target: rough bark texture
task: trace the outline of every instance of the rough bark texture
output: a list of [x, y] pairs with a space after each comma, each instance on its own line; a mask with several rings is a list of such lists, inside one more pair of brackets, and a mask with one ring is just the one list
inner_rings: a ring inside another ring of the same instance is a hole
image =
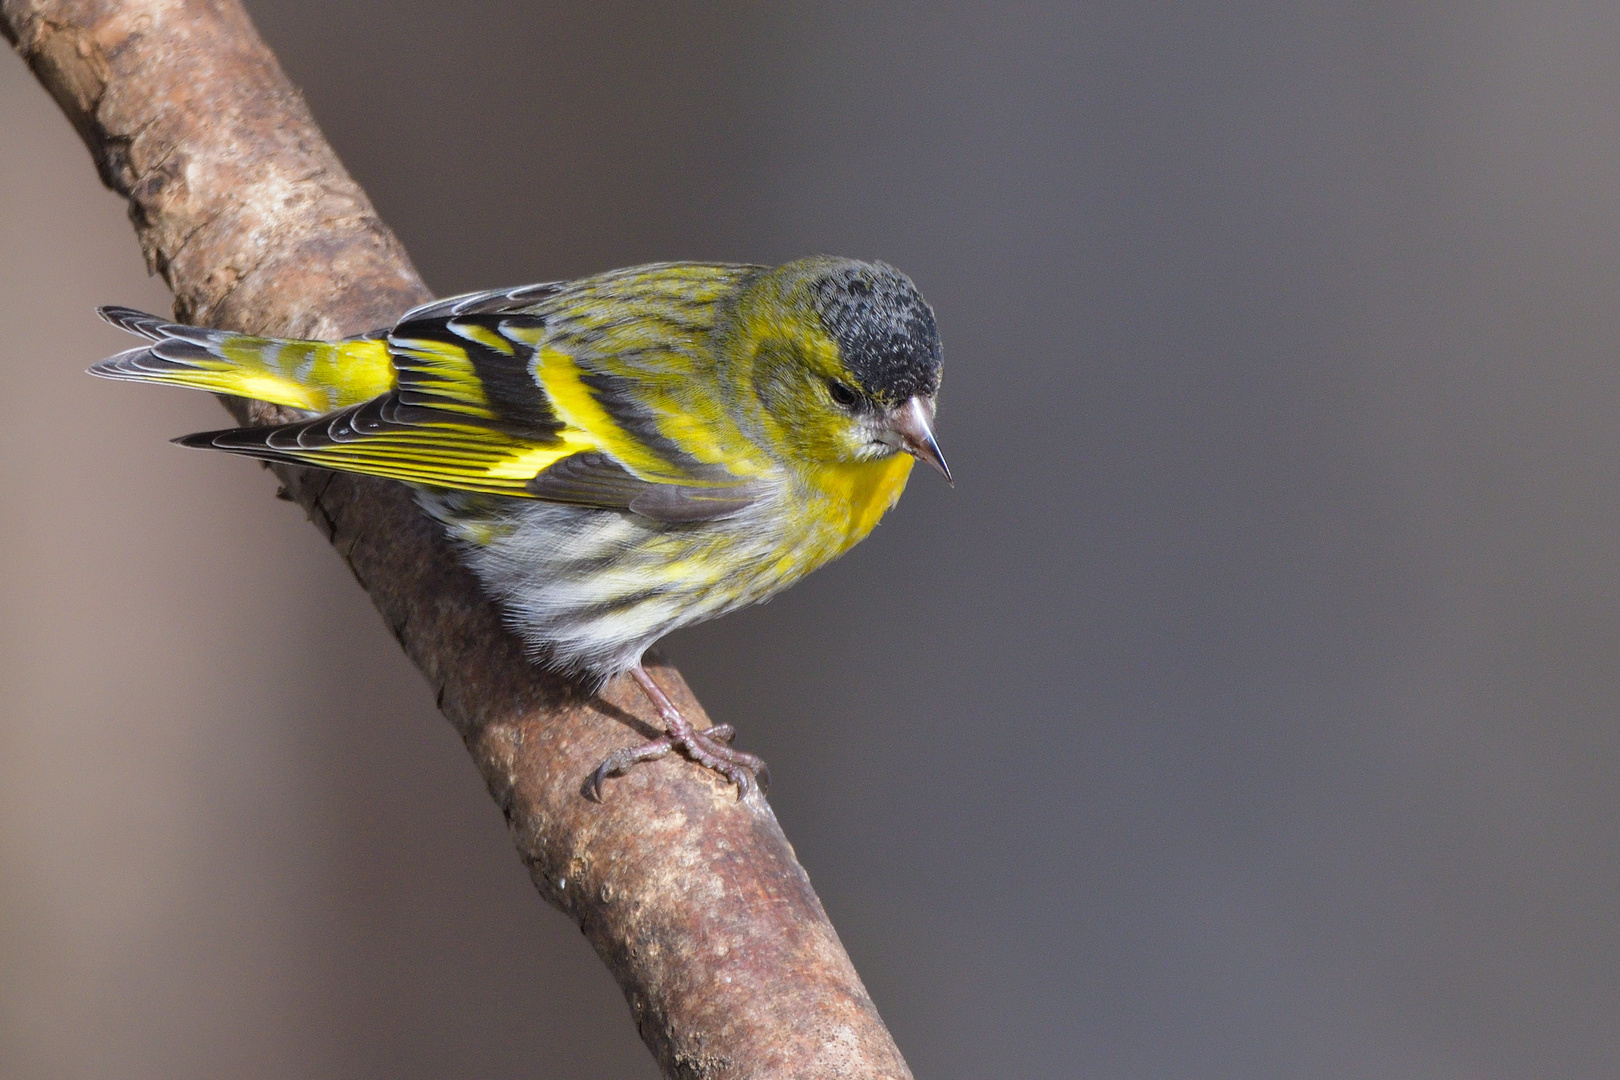
[[[634, 684], [621, 680], [591, 699], [530, 665], [470, 576], [399, 485], [328, 473], [279, 469], [286, 490], [341, 552], [410, 656], [427, 677], [510, 822], [516, 846], [542, 896], [575, 918], [623, 987], [641, 1034], [670, 1077], [910, 1077], [766, 801], [757, 796], [742, 802], [710, 773], [673, 756], [617, 779], [604, 806], [583, 797], [583, 781], [609, 751], [654, 731], [655, 717]], [[147, 262], [172, 287], [180, 320], [272, 334], [331, 337], [384, 326], [428, 294], [402, 248], [343, 169], [241, 7], [232, 0], [2, 0], [3, 29], [85, 140], [108, 186], [125, 196]], [[707, 721], [674, 669], [653, 669], [678, 705], [702, 727]], [[238, 420], [274, 418], [272, 406], [234, 402]]]

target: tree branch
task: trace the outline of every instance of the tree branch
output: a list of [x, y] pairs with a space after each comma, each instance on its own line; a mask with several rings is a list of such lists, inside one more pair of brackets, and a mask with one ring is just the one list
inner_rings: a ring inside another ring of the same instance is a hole
[[[458, 730], [510, 824], [515, 844], [542, 896], [574, 918], [622, 986], [642, 1036], [670, 1077], [910, 1077], [766, 801], [756, 796], [742, 802], [712, 774], [672, 755], [615, 781], [605, 806], [583, 797], [583, 781], [608, 752], [657, 729], [656, 719], [634, 686], [620, 680], [592, 700], [531, 665], [442, 537], [397, 484], [321, 472], [278, 468], [284, 488], [340, 551]], [[402, 248], [324, 141], [303, 102], [234, 0], [2, 0], [0, 27], [80, 132], [108, 186], [126, 197], [147, 264], [170, 284], [181, 321], [277, 335], [335, 337], [382, 327], [429, 295]], [[676, 671], [665, 665], [658, 675], [686, 716], [707, 722]], [[271, 405], [227, 402], [239, 422], [283, 419]]]

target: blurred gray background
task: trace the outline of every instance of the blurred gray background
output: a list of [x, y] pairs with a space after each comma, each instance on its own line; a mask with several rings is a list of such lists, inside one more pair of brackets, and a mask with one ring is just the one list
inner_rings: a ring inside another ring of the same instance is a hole
[[[1620, 1055], [1620, 5], [1593, 3], [896, 4], [251, 3], [249, 8], [337, 148], [440, 293], [542, 280], [668, 257], [779, 262], [812, 251], [886, 258], [911, 273], [937, 309], [948, 356], [940, 430], [958, 487], [924, 474], [870, 541], [772, 604], [671, 639], [672, 652], [712, 711], [773, 765], [773, 804], [919, 1078], [1614, 1078]], [[338, 559], [252, 463], [171, 448], [166, 439], [224, 421], [209, 397], [92, 382], [81, 369], [127, 343], [90, 315], [97, 302], [167, 307], [78, 141], [18, 61], [0, 69], [0, 883], [0, 1074], [9, 1077], [655, 1077], [620, 995], [571, 924], [539, 903], [456, 737]]]

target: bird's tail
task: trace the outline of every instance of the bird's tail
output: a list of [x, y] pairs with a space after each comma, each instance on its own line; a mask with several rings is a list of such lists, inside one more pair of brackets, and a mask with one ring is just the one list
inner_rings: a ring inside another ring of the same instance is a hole
[[102, 307], [97, 312], [110, 324], [148, 339], [152, 343], [126, 351], [91, 366], [90, 374], [112, 379], [179, 385], [323, 413], [372, 399], [394, 388], [395, 374], [385, 338], [375, 335], [332, 341], [278, 339], [176, 324], [148, 314], [122, 307]]

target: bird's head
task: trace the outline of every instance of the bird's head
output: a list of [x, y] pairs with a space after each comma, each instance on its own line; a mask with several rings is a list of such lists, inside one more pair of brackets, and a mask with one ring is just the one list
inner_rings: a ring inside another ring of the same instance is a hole
[[871, 461], [903, 451], [929, 463], [949, 480], [951, 476], [932, 432], [935, 404], [942, 376], [942, 351], [932, 310], [906, 275], [885, 264], [814, 256], [761, 273], [739, 298], [732, 328], [741, 375], [759, 401], [770, 437], [807, 461], [828, 464]]

